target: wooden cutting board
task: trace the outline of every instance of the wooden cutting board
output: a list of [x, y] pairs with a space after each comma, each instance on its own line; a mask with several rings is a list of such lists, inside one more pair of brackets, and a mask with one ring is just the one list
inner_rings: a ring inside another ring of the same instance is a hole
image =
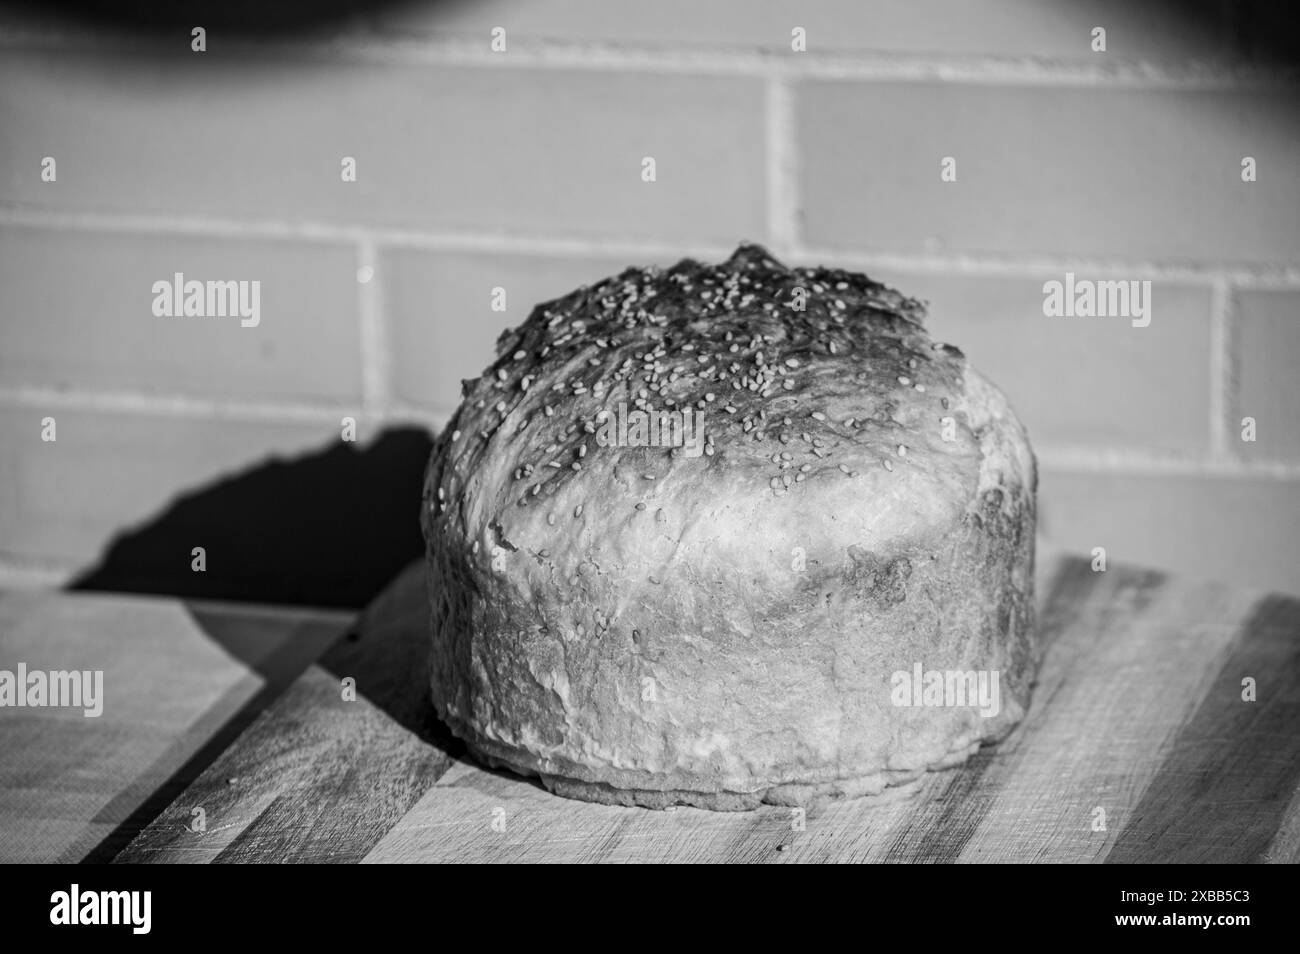
[[[1039, 559], [1040, 628], [1048, 648], [1029, 714], [1013, 734], [965, 764], [878, 797], [831, 804], [804, 816], [777, 806], [734, 815], [683, 808], [666, 812], [593, 805], [552, 796], [535, 782], [477, 767], [433, 719], [423, 685], [427, 613], [422, 570], [414, 564], [368, 609], [354, 631], [314, 664], [116, 858], [121, 862], [237, 861], [446, 862], [549, 861], [849, 861], [1250, 862], [1300, 859], [1300, 601], [1118, 566], [1099, 573], [1077, 557]], [[343, 678], [356, 680], [357, 701], [343, 700]], [[1256, 701], [1243, 701], [1243, 679], [1255, 679]], [[206, 831], [191, 829], [196, 806], [206, 812]]]
[[90, 719], [78, 708], [0, 707], [0, 862], [108, 861], [166, 806], [352, 623], [355, 613], [209, 603], [136, 596], [38, 591], [0, 592], [0, 669], [13, 673], [23, 664], [31, 671], [102, 671], [102, 712]]

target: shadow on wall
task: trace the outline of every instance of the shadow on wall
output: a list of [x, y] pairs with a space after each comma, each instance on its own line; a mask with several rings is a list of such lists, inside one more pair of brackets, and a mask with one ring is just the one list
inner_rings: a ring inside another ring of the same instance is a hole
[[[286, 461], [272, 461], [178, 497], [166, 510], [144, 526], [115, 538], [97, 565], [71, 583], [69, 589], [161, 594], [181, 597], [351, 608], [364, 606], [408, 564], [423, 554], [419, 517], [423, 472], [433, 445], [431, 435], [421, 428], [386, 429], [365, 448], [338, 441], [322, 451]], [[203, 573], [192, 569], [192, 549], [202, 544], [207, 566]]]

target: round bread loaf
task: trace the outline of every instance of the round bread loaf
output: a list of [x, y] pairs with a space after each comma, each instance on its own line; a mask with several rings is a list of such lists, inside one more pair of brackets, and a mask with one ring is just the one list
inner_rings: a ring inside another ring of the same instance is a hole
[[760, 247], [743, 244], [725, 264], [633, 269], [544, 305], [499, 339], [495, 364], [463, 386], [464, 400], [435, 444], [425, 478], [423, 516], [432, 609], [431, 686], [437, 713], [480, 761], [538, 777], [559, 795], [656, 808], [677, 804], [732, 810], [866, 794], [961, 761], [1022, 718], [1038, 659], [1032, 623], [1036, 466], [1025, 432], [1000, 392], [971, 368], [958, 348], [929, 339], [921, 304], [859, 274], [820, 268], [786, 268]]

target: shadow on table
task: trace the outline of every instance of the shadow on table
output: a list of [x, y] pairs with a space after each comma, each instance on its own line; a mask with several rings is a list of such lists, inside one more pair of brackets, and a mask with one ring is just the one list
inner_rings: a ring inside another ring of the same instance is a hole
[[[263, 678], [262, 687], [124, 820], [85, 860], [107, 862], [208, 768], [314, 661], [330, 672], [353, 676], [368, 699], [428, 743], [456, 758], [464, 750], [434, 716], [423, 674], [427, 651], [427, 607], [422, 570], [423, 550], [419, 518], [423, 471], [432, 447], [431, 435], [421, 428], [391, 428], [366, 445], [338, 442], [292, 459], [267, 461], [182, 494], [144, 525], [116, 537], [97, 564], [70, 584], [71, 590], [143, 593], [184, 598], [189, 614], [210, 639]], [[191, 551], [196, 544], [205, 547], [206, 571], [193, 571]], [[320, 612], [322, 608], [355, 610], [369, 608], [349, 625], [348, 613]], [[289, 604], [283, 610], [265, 604]]]

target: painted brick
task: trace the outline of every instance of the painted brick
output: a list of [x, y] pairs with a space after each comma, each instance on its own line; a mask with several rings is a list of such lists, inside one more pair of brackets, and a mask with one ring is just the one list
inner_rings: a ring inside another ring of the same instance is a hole
[[[1037, 444], [1094, 444], [1160, 451], [1195, 452], [1206, 449], [1209, 432], [1209, 289], [1202, 287], [1155, 280], [1151, 289], [1151, 324], [1139, 329], [1123, 318], [1050, 318], [1043, 315], [1043, 283], [1062, 274], [1017, 278], [983, 278], [883, 272], [872, 276], [930, 304], [929, 329], [936, 338], [960, 346], [975, 367], [997, 384], [1006, 394]], [[1123, 279], [1123, 275], [1093, 275], [1097, 279]]]
[[[1300, 167], [1300, 145], [1290, 93], [988, 86], [917, 82], [880, 83], [816, 82], [800, 87], [797, 105], [806, 237], [814, 245], [914, 251], [953, 250], [990, 253], [1073, 254], [1102, 258], [1283, 263], [1300, 262], [1300, 195], [1295, 170]], [[957, 182], [940, 182], [940, 164], [949, 155], [957, 160]], [[1257, 159], [1258, 182], [1241, 182], [1243, 156]]]
[[[613, 259], [574, 259], [508, 255], [493, 256], [401, 250], [385, 256], [385, 302], [392, 329], [396, 392], [401, 399], [443, 410], [455, 409], [461, 397], [460, 380], [478, 376], [495, 358], [495, 343], [502, 330], [522, 324], [534, 306], [619, 272], [632, 263]], [[501, 313], [491, 309], [492, 289], [505, 288], [507, 309]], [[670, 264], [648, 261], [635, 264]]]
[[[0, 384], [173, 392], [241, 399], [354, 399], [360, 394], [355, 253], [350, 248], [316, 244], [140, 235], [116, 235], [31, 228], [3, 228], [0, 237]], [[152, 315], [154, 281], [170, 281], [177, 271], [188, 280], [260, 280], [260, 324], [242, 328], [239, 318], [171, 318]]]
[[[663, 238], [759, 237], [764, 227], [763, 96], [761, 81], [730, 77], [448, 68], [279, 60], [273, 65], [217, 55], [145, 56], [112, 65], [70, 53], [5, 51], [0, 68], [0, 200], [51, 208], [357, 223], [547, 234], [611, 234]], [[38, 173], [44, 155], [58, 161], [58, 182], [42, 183]], [[357, 158], [358, 182], [341, 182], [343, 156]], [[657, 182], [641, 181], [642, 157], [656, 158]]]
[[[1237, 389], [1234, 413], [1228, 423], [1227, 432], [1230, 446], [1245, 459], [1300, 461], [1300, 385], [1297, 381], [1297, 363], [1300, 359], [1300, 291], [1239, 291], [1235, 298], [1235, 336], [1237, 343]], [[1241, 421], [1246, 415], [1256, 419], [1256, 439], [1254, 443], [1241, 441]]]
[[1213, 3], [1184, 3], [1179, 11], [1120, 0], [980, 0], [846, 0], [658, 0], [652, 4], [636, 0], [489, 0], [457, 5], [409, 4], [389, 5], [375, 16], [382, 30], [408, 35], [482, 37], [485, 47], [492, 27], [503, 26], [516, 49], [540, 40], [658, 45], [674, 48], [735, 46], [789, 51], [791, 27], [802, 26], [807, 32], [810, 56], [822, 50], [874, 50], [899, 53], [1093, 58], [1090, 29], [1100, 25], [1108, 30], [1107, 56], [1147, 60], [1214, 57], [1228, 53], [1227, 36]]
[[[116, 532], [127, 530], [165, 509], [177, 495], [199, 489], [276, 455], [300, 453], [338, 440], [339, 430], [331, 424], [319, 426], [134, 415], [23, 407], [0, 409], [0, 553], [52, 560], [77, 560], [88, 566]], [[49, 415], [57, 421], [57, 442], [41, 442], [41, 419]]]
[[1040, 527], [1050, 542], [1078, 553], [1089, 553], [1094, 546], [1106, 546], [1108, 561], [1143, 565], [1195, 577], [1300, 595], [1300, 485], [1293, 481], [1234, 478], [1105, 475], [1061, 473], [1045, 469], [1040, 480]]

